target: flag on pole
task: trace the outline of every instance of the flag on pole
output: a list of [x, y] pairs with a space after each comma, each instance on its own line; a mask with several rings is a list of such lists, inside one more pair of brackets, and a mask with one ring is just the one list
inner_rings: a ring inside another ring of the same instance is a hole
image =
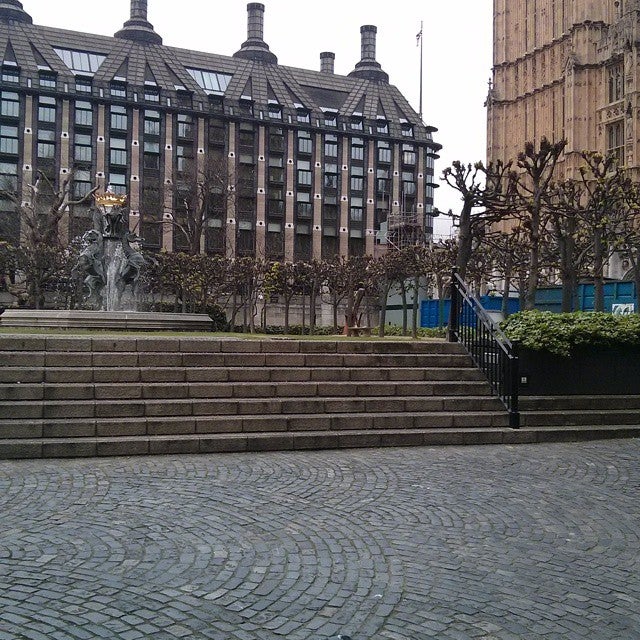
[[422, 38], [423, 33], [423, 29], [421, 27], [421, 29], [417, 35], [416, 36], [416, 46], [419, 46]]

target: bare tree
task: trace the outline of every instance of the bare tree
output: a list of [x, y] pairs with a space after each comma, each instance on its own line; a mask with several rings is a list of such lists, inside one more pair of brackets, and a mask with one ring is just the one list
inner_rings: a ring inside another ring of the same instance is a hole
[[509, 188], [510, 203], [514, 206], [514, 211], [528, 235], [529, 253], [528, 278], [524, 303], [527, 310], [534, 309], [536, 292], [540, 278], [542, 241], [548, 221], [548, 203], [555, 170], [567, 144], [566, 140], [551, 142], [544, 136], [537, 150], [533, 142], [527, 142], [524, 151], [519, 154], [517, 160], [518, 171], [512, 171], [510, 175]]
[[93, 189], [81, 198], [74, 199], [72, 195], [73, 173], [66, 174], [56, 186], [44, 173], [38, 172], [36, 182], [28, 186], [28, 196], [24, 201], [19, 193], [12, 189], [0, 188], [0, 199], [8, 200], [14, 204], [19, 217], [20, 231], [19, 241], [21, 257], [18, 261], [24, 274], [29, 307], [40, 308], [44, 305], [44, 292], [47, 285], [59, 278], [68, 258], [60, 239], [60, 222], [71, 207], [83, 204], [90, 200], [97, 188]]
[[504, 218], [508, 210], [505, 191], [511, 163], [495, 162], [486, 166], [481, 162], [465, 165], [459, 161], [455, 161], [443, 171], [442, 178], [452, 188], [459, 192], [462, 206], [459, 214], [450, 213], [458, 227], [458, 249], [456, 259], [456, 268], [461, 278], [465, 280], [468, 265], [474, 250], [477, 246], [482, 235], [489, 226]]

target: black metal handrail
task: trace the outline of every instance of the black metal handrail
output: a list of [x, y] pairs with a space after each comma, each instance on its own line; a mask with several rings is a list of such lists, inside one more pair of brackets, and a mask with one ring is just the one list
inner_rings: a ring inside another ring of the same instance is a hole
[[518, 359], [514, 346], [489, 316], [478, 300], [470, 291], [465, 283], [454, 269], [452, 277], [451, 296], [451, 304], [448, 333], [450, 342], [459, 342], [463, 344], [475, 363], [486, 375], [494, 392], [504, 404], [509, 413], [509, 423], [512, 428], [518, 428], [520, 424], [518, 405]]

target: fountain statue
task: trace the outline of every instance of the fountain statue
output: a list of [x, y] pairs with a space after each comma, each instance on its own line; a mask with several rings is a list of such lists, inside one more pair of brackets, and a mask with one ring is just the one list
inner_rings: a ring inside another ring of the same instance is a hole
[[72, 272], [75, 281], [84, 295], [84, 302], [93, 308], [105, 311], [135, 311], [137, 287], [141, 273], [147, 261], [144, 257], [133, 245], [139, 244], [142, 239], [129, 231], [127, 217], [123, 208], [126, 201], [127, 195], [117, 195], [108, 190], [104, 193], [94, 195], [96, 206], [93, 221], [93, 229], [84, 234], [83, 239], [85, 245]]
[[139, 250], [143, 239], [129, 230], [128, 215], [124, 208], [127, 199], [127, 195], [117, 195], [108, 189], [103, 193], [94, 195], [96, 205], [93, 216], [93, 228], [82, 235], [83, 248], [72, 271], [72, 277], [76, 285], [77, 301], [91, 310], [50, 310], [12, 309], [0, 310], [0, 327], [51, 327], [71, 329], [128, 330], [154, 331], [159, 330], [184, 331], [210, 331], [213, 323], [209, 315], [148, 312], [137, 312], [137, 297], [140, 278], [147, 263], [156, 261], [152, 258], [146, 258]]

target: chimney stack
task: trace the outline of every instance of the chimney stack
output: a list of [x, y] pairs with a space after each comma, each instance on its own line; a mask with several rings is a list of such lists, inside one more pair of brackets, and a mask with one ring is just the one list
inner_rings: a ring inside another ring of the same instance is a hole
[[23, 22], [31, 24], [32, 20], [31, 16], [24, 11], [22, 3], [17, 0], [0, 0], [0, 20]]
[[369, 80], [388, 83], [389, 79], [388, 74], [383, 71], [380, 64], [376, 60], [376, 41], [377, 27], [372, 25], [365, 25], [360, 28], [361, 36], [361, 60], [356, 65], [354, 70], [348, 75], [351, 77], [356, 77]]
[[247, 5], [248, 18], [247, 29], [247, 39], [241, 46], [240, 50], [235, 53], [234, 57], [275, 64], [277, 63], [277, 57], [270, 51], [268, 46], [264, 41], [264, 19], [265, 5], [254, 2]]
[[131, 5], [131, 20], [139, 19], [147, 22], [147, 0], [132, 0]]
[[264, 16], [265, 8], [263, 4], [259, 3], [251, 3], [247, 5], [248, 17], [247, 33], [248, 35], [247, 40], [249, 41], [256, 40], [263, 43], [264, 29]]
[[331, 52], [320, 52], [321, 73], [334, 74], [335, 53]]
[[375, 62], [376, 58], [376, 43], [377, 27], [372, 25], [365, 25], [360, 28], [361, 36], [361, 61], [371, 61]]
[[124, 23], [123, 28], [115, 34], [116, 38], [131, 40], [135, 41], [141, 44], [162, 44], [162, 39], [154, 30], [153, 25], [148, 22], [147, 15], [147, 0], [131, 0], [130, 19]]

